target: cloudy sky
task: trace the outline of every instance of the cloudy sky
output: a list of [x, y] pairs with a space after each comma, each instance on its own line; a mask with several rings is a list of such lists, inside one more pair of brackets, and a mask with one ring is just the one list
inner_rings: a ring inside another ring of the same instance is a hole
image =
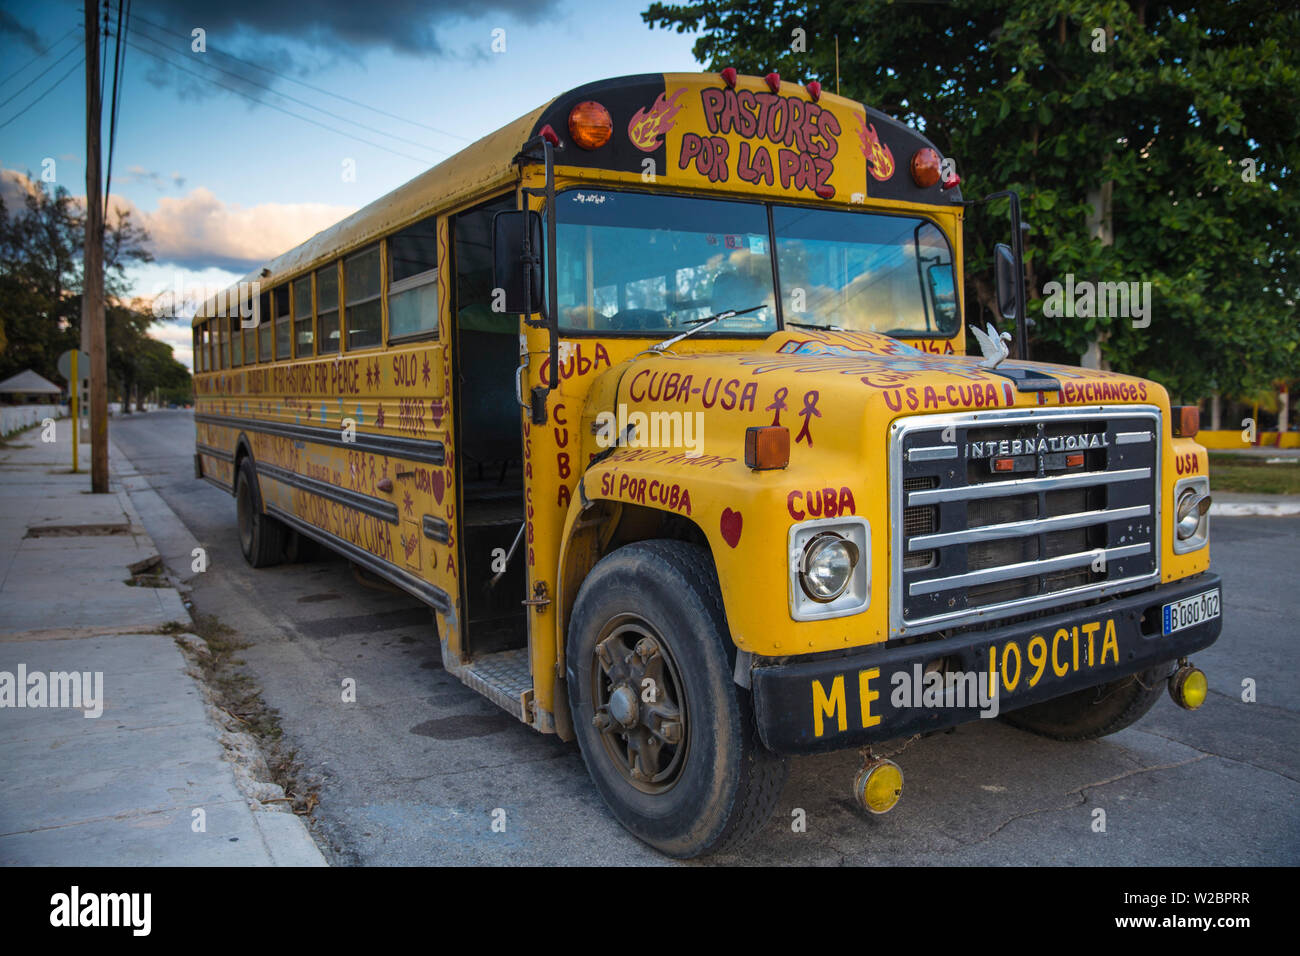
[[[133, 271], [134, 294], [149, 297], [176, 286], [223, 285], [558, 94], [593, 79], [624, 74], [700, 69], [689, 53], [694, 37], [648, 28], [639, 17], [648, 0], [301, 0], [133, 0], [121, 88], [110, 205], [125, 204], [151, 234], [156, 263]], [[82, 3], [54, 0], [41, 3], [0, 1], [0, 190], [10, 202], [44, 172], [76, 196], [85, 195]], [[188, 324], [172, 323], [154, 329], [189, 364]], [[201, 30], [206, 51], [196, 52], [195, 31]]]

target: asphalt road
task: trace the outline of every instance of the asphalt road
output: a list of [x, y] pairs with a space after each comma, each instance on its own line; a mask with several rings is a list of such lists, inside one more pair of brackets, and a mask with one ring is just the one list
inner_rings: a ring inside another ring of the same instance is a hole
[[[1218, 643], [1193, 659], [1208, 673], [1211, 695], [1199, 712], [1183, 712], [1165, 696], [1139, 724], [1099, 742], [1059, 744], [986, 719], [916, 741], [895, 758], [906, 774], [903, 798], [894, 812], [872, 818], [855, 809], [848, 789], [860, 762], [855, 752], [796, 759], [777, 812], [764, 831], [737, 854], [710, 858], [706, 863], [849, 865], [933, 864], [1296, 865], [1300, 860], [1300, 666], [1295, 649], [1300, 633], [1300, 518], [1215, 518], [1212, 530], [1213, 567], [1224, 577], [1224, 631]], [[537, 734], [443, 672], [426, 609], [414, 599], [361, 586], [341, 558], [254, 571], [245, 564], [238, 548], [233, 499], [192, 476], [193, 422], [190, 412], [166, 411], [112, 422], [112, 438], [189, 531], [187, 535], [162, 512], [142, 514], [168, 562], [191, 584], [197, 613], [215, 615], [251, 645], [240, 655], [321, 795], [311, 826], [331, 862], [349, 864], [611, 864], [668, 862], [622, 830], [607, 814], [574, 746]], [[191, 573], [189, 534], [208, 550], [208, 570]], [[341, 703], [341, 681], [356, 680], [357, 703]], [[1254, 681], [1256, 702], [1243, 702], [1244, 681]], [[505, 832], [491, 828], [497, 810], [505, 810]]]

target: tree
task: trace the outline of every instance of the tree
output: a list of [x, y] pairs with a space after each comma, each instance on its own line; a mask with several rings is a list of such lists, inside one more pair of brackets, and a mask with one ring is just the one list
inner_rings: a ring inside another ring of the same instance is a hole
[[[63, 351], [80, 346], [83, 215], [77, 203], [61, 186], [49, 191], [30, 180], [24, 207], [11, 214], [0, 197], [0, 379], [29, 368], [50, 379], [60, 381], [56, 362]], [[130, 284], [125, 270], [132, 264], [152, 261], [147, 233], [133, 222], [128, 212], [119, 206], [106, 225], [104, 247], [107, 345], [110, 391], [129, 396], [132, 390], [147, 391], [157, 387], [188, 389], [188, 371], [171, 357], [171, 348], [147, 335], [156, 320], [144, 302], [126, 302]], [[183, 384], [176, 369], [186, 375]]]
[[174, 358], [171, 346], [148, 336], [148, 331], [156, 320], [147, 303], [137, 300], [128, 304], [111, 300], [106, 315], [106, 325], [110, 379], [121, 389], [124, 411], [130, 412], [130, 402], [133, 395], [141, 399], [156, 388], [168, 390], [175, 399], [189, 395], [191, 379], [189, 370]]
[[[708, 66], [818, 80], [835, 89], [837, 36], [841, 91], [921, 129], [946, 156], [955, 158], [968, 200], [1006, 187], [1019, 190], [1032, 231], [1026, 250], [1034, 356], [1072, 362], [1097, 338], [1113, 367], [1156, 378], [1176, 396], [1194, 399], [1214, 389], [1238, 393], [1300, 376], [1300, 258], [1295, 230], [1300, 213], [1295, 177], [1300, 144], [1300, 12], [1292, 5], [1255, 0], [1150, 4], [1145, 0], [1034, 0], [929, 2], [842, 0], [820, 4], [785, 0], [701, 0], [676, 4], [654, 2], [642, 16], [651, 26], [701, 32], [693, 53]], [[1081, 280], [1151, 282], [1150, 326], [1136, 329], [1129, 318], [1044, 317], [1043, 287], [1070, 274]], [[967, 321], [979, 321], [992, 305], [991, 244], [1008, 236], [1006, 213], [980, 210], [967, 218]], [[1109, 190], [1112, 245], [1094, 237], [1094, 199]], [[805, 30], [806, 52], [793, 51], [792, 30]]]
[[23, 210], [11, 214], [0, 197], [0, 326], [6, 344], [0, 354], [0, 379], [29, 368], [51, 380], [58, 381], [57, 358], [64, 350], [78, 346], [80, 321], [79, 264], [84, 228], [80, 213], [67, 191], [58, 186], [51, 194], [38, 188], [28, 192]]

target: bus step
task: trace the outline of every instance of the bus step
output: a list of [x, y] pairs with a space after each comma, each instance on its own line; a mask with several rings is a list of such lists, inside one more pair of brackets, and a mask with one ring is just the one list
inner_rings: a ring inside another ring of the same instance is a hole
[[529, 724], [528, 702], [531, 697], [533, 685], [527, 648], [518, 648], [483, 655], [477, 658], [459, 674], [463, 682], [524, 722]]
[[518, 526], [524, 521], [524, 510], [518, 499], [514, 500], [491, 502], [466, 502], [463, 511], [465, 527], [479, 527], [501, 525]]

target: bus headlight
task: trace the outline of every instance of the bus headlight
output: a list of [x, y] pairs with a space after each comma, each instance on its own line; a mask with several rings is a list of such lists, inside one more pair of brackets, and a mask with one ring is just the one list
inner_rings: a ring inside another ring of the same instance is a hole
[[865, 519], [850, 517], [804, 521], [791, 527], [789, 545], [790, 591], [791, 617], [796, 620], [808, 620], [842, 616], [864, 610], [869, 604], [869, 571], [870, 529]]
[[1204, 477], [1181, 479], [1175, 486], [1174, 500], [1175, 506], [1173, 519], [1174, 527], [1173, 545], [1175, 553], [1186, 553], [1204, 546], [1208, 539], [1209, 511], [1211, 503], [1208, 478]]
[[806, 594], [814, 600], [823, 603], [831, 602], [842, 594], [848, 585], [860, 555], [857, 546], [832, 530], [815, 535], [804, 548], [800, 566], [800, 582]]

